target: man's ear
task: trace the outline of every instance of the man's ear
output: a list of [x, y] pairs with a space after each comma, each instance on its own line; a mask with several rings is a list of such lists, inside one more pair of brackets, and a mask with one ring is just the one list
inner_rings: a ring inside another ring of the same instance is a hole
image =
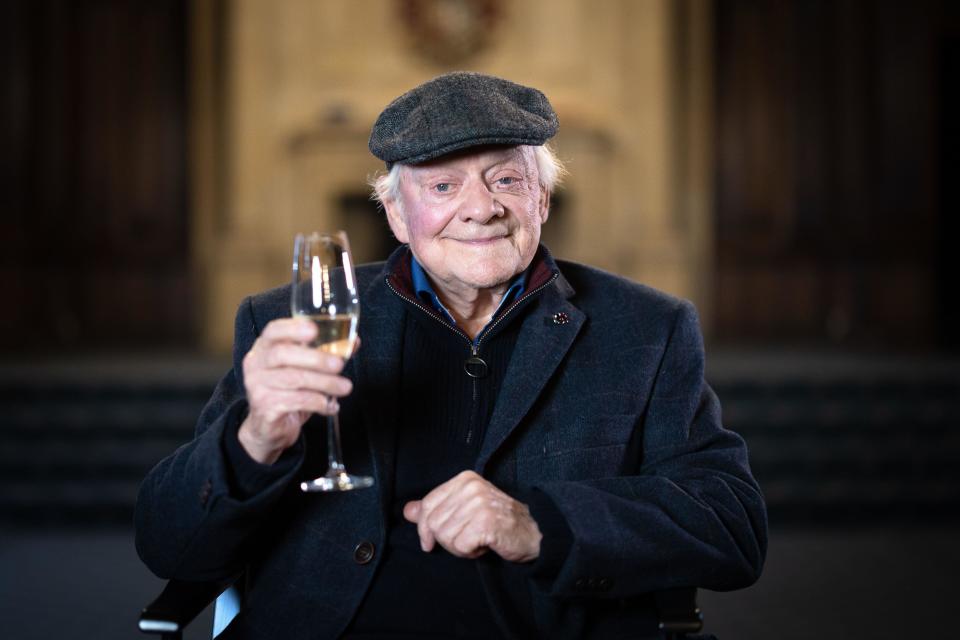
[[407, 228], [402, 206], [394, 197], [383, 200], [383, 206], [386, 213], [388, 223], [392, 232], [399, 242], [404, 243], [409, 243], [409, 234]]
[[539, 206], [540, 223], [542, 224], [546, 222], [549, 216], [549, 211], [551, 192], [541, 185], [541, 190]]

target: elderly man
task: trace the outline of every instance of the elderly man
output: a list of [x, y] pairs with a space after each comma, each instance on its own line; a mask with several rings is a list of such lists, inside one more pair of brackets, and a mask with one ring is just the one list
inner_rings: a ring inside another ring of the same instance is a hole
[[[561, 167], [544, 143], [556, 133], [558, 120], [545, 96], [537, 90], [481, 74], [452, 72], [417, 87], [388, 105], [374, 126], [369, 148], [390, 170], [374, 184], [392, 230], [403, 245], [383, 264], [359, 267], [362, 348], [347, 362], [306, 346], [316, 331], [311, 323], [288, 318], [289, 287], [244, 300], [236, 317], [235, 366], [222, 380], [199, 420], [195, 439], [156, 466], [143, 484], [137, 509], [137, 546], [142, 558], [158, 575], [191, 580], [222, 580], [241, 575], [245, 604], [223, 638], [568, 638], [658, 637], [652, 592], [673, 587], [735, 588], [749, 585], [760, 573], [766, 546], [766, 512], [740, 437], [722, 428], [718, 400], [704, 381], [702, 341], [692, 305], [602, 271], [554, 259], [538, 241]], [[348, 468], [375, 476], [376, 488], [335, 494], [304, 494], [298, 484], [324, 471], [326, 442], [312, 421], [339, 409]]]

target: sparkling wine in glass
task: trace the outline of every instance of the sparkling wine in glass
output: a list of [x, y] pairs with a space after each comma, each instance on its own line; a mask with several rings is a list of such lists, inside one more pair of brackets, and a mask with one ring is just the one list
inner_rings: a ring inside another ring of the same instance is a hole
[[[352, 355], [356, 341], [359, 316], [359, 300], [348, 240], [345, 232], [298, 234], [295, 240], [291, 308], [293, 316], [306, 318], [313, 321], [319, 331], [311, 346], [347, 359]], [[372, 477], [353, 475], [347, 472], [342, 460], [338, 414], [327, 417], [328, 470], [326, 474], [313, 480], [300, 483], [301, 489], [306, 492], [320, 491], [324, 492], [343, 491], [373, 486]]]

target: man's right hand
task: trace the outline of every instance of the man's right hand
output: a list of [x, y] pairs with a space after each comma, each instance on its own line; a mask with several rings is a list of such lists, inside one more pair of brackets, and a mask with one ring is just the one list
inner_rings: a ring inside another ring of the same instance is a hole
[[352, 382], [339, 374], [344, 366], [344, 359], [306, 345], [316, 337], [317, 329], [313, 323], [305, 319], [289, 318], [271, 321], [265, 328], [243, 360], [244, 383], [250, 412], [239, 429], [238, 438], [245, 451], [255, 460], [264, 464], [271, 464], [279, 458], [283, 451], [294, 444], [298, 438], [302, 427], [312, 413], [331, 415], [337, 412], [339, 408], [336, 398], [348, 395], [352, 389]]

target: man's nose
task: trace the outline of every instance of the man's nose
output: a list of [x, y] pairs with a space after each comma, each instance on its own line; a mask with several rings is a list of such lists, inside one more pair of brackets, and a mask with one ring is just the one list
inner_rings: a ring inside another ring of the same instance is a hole
[[459, 216], [463, 221], [470, 220], [483, 224], [492, 218], [502, 216], [505, 211], [503, 206], [498, 200], [496, 196], [483, 181], [475, 181], [467, 184], [459, 211]]

